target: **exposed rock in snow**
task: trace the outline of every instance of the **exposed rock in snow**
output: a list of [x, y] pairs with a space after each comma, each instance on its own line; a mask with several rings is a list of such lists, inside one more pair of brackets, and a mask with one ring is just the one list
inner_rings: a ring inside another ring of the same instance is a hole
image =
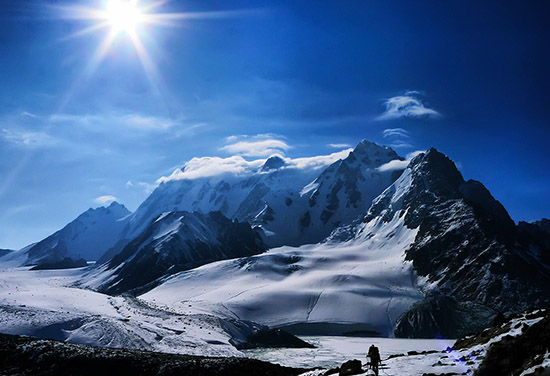
[[550, 373], [550, 312], [544, 308], [520, 314], [513, 315], [502, 323], [496, 324], [476, 335], [472, 335], [457, 341], [453, 348], [463, 354], [466, 362], [470, 363], [475, 371], [474, 375], [479, 376], [503, 374], [508, 375], [545, 375]]
[[0, 257], [7, 255], [15, 251], [8, 249], [0, 249]]

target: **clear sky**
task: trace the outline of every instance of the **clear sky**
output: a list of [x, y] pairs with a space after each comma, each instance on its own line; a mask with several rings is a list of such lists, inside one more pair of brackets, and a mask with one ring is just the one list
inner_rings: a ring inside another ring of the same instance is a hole
[[[550, 216], [550, 21], [550, 1], [391, 1], [387, 0], [337, 1], [201, 1], [138, 2], [144, 13], [165, 15], [155, 17], [143, 15], [135, 25], [116, 25], [112, 15], [105, 17], [106, 1], [2, 0], [0, 4], [0, 248], [18, 248], [51, 234], [88, 208], [115, 198], [133, 211], [148, 194], [159, 177], [168, 175], [193, 157], [243, 155], [247, 158], [261, 158], [276, 150], [291, 158], [329, 154], [365, 139], [392, 146], [402, 155], [434, 146], [454, 159], [465, 177], [481, 180], [509, 211], [514, 220], [533, 220]], [[75, 6], [97, 9], [87, 13]], [[114, 37], [110, 44], [105, 41], [112, 32]]]

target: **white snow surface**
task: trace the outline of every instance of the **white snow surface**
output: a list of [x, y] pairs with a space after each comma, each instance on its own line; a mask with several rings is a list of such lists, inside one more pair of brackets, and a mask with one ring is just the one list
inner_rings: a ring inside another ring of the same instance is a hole
[[272, 327], [276, 327], [299, 323], [324, 323], [363, 324], [385, 336], [391, 335], [397, 318], [409, 306], [424, 297], [415, 284], [415, 274], [410, 263], [404, 260], [404, 252], [414, 239], [417, 230], [406, 229], [398, 212], [388, 224], [378, 219], [365, 224], [360, 238], [344, 243], [303, 246], [298, 248], [286, 247], [276, 248], [258, 256], [217, 262], [177, 274], [167, 279], [164, 283], [140, 297], [146, 301], [169, 306], [179, 312], [187, 312], [189, 305], [203, 312], [212, 312], [223, 317], [229, 317], [252, 321]]
[[185, 354], [220, 356], [244, 356], [229, 343], [230, 335], [226, 332], [227, 326], [215, 316], [207, 314], [187, 314], [177, 313], [169, 308], [152, 305], [135, 298], [123, 297], [113, 297], [88, 290], [71, 287], [73, 283], [81, 277], [86, 268], [66, 270], [33, 271], [23, 268], [0, 268], [0, 333], [30, 335], [63, 340], [74, 343], [112, 347], [119, 347]]
[[[373, 344], [378, 347], [385, 365], [382, 369], [388, 374], [397, 375], [421, 375], [426, 372], [434, 372], [435, 369], [430, 370], [432, 364], [436, 362], [438, 358], [442, 356], [442, 351], [453, 346], [455, 340], [377, 338], [333, 336], [300, 336], [301, 339], [316, 346], [316, 348], [308, 349], [256, 349], [243, 351], [246, 356], [286, 366], [307, 368], [322, 367], [324, 372], [328, 369], [337, 367], [346, 361], [354, 359], [361, 360], [365, 368], [366, 356], [369, 346]], [[405, 354], [410, 351], [422, 352], [435, 350], [437, 353], [418, 356], [399, 357], [386, 360], [390, 355]], [[437, 373], [457, 371], [457, 367], [446, 367], [442, 366], [437, 368]]]

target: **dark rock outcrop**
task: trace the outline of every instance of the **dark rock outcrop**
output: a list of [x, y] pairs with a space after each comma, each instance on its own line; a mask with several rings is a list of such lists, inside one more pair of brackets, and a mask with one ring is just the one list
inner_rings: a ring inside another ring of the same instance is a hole
[[[550, 367], [544, 365], [544, 359], [550, 351], [550, 311], [546, 309], [538, 309], [519, 314], [514, 314], [508, 317], [502, 314], [495, 316], [493, 325], [478, 333], [461, 338], [454, 344], [453, 349], [458, 350], [478, 349], [474, 351], [481, 360], [481, 364], [473, 374], [477, 376], [504, 375], [517, 376], [521, 374], [536, 375], [550, 375]], [[486, 346], [486, 351], [482, 350]]]
[[506, 336], [500, 341], [490, 346], [486, 356], [484, 360], [474, 375], [479, 376], [487, 376], [499, 374], [516, 376], [522, 374], [524, 370], [534, 368], [533, 374], [550, 374], [550, 369], [542, 365], [544, 357], [550, 350], [550, 315], [546, 313], [546, 316], [540, 321], [527, 328], [521, 335], [514, 337], [510, 336]]
[[72, 375], [86, 376], [105, 375], [132, 375], [139, 376], [158, 375], [169, 376], [174, 375], [217, 376], [260, 375], [283, 376], [299, 375], [307, 370], [285, 367], [253, 359], [228, 357], [224, 358], [216, 358], [171, 354], [132, 350], [94, 347], [89, 346], [69, 344], [61, 342], [0, 334], [0, 374], [14, 376], [33, 375], [37, 376]]
[[424, 301], [411, 307], [398, 320], [395, 335], [403, 337], [432, 337], [441, 336], [455, 338], [488, 325], [496, 312], [521, 312], [532, 306], [543, 306], [550, 303], [550, 236], [541, 226], [528, 224], [515, 225], [504, 208], [481, 183], [473, 180], [465, 181], [453, 162], [446, 156], [433, 148], [413, 159], [407, 169], [408, 181], [399, 202], [395, 202], [393, 194], [397, 188], [391, 188], [373, 202], [365, 221], [380, 217], [385, 221], [391, 220], [399, 209], [403, 213], [405, 226], [418, 229], [415, 241], [406, 252], [405, 259], [411, 261], [417, 274], [427, 279], [435, 288]]
[[355, 375], [359, 374], [363, 372], [362, 368], [362, 364], [360, 360], [355, 359], [344, 362], [344, 363], [340, 366], [338, 374], [340, 376], [348, 376]]
[[63, 269], [67, 269], [83, 267], [88, 266], [87, 262], [83, 258], [75, 260], [71, 258], [67, 257], [59, 261], [45, 262], [40, 263], [34, 267], [29, 270], [42, 270]]
[[270, 348], [314, 348], [316, 347], [287, 332], [281, 329], [261, 329], [253, 331], [250, 335], [248, 335], [245, 343], [238, 343], [230, 342], [238, 349]]
[[275, 155], [268, 158], [262, 167], [261, 171], [266, 171], [278, 169], [286, 165], [286, 162], [279, 156]]

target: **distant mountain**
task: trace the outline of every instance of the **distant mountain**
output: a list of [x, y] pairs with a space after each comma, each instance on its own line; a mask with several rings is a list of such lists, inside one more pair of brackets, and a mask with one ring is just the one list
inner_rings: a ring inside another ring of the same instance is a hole
[[10, 254], [10, 253], [14, 251], [13, 250], [7, 249], [0, 249], [0, 257]]
[[[548, 261], [548, 239], [537, 224], [516, 226], [503, 207], [480, 182], [465, 181], [453, 162], [435, 149], [431, 149], [412, 160], [401, 176], [373, 201], [371, 208], [356, 222], [336, 229], [325, 243], [297, 248], [283, 247], [258, 256], [213, 264], [177, 275], [141, 297], [177, 307], [181, 301], [203, 306], [210, 310], [272, 326], [291, 326], [295, 329], [341, 334], [347, 332], [359, 332], [408, 337], [429, 337], [442, 336], [454, 338], [464, 333], [486, 326], [497, 312], [518, 312], [529, 306], [540, 306], [550, 303], [550, 271]], [[200, 291], [200, 302], [194, 299]]]
[[98, 265], [107, 262], [119, 253], [134, 239], [140, 236], [155, 218], [165, 212], [180, 211], [208, 213], [217, 211], [229, 218], [248, 223], [262, 230], [263, 242], [269, 246], [313, 244], [323, 240], [338, 226], [352, 221], [367, 210], [373, 199], [398, 177], [403, 167], [383, 168], [390, 162], [404, 160], [390, 148], [362, 140], [345, 159], [339, 160], [324, 168], [324, 163], [301, 163], [289, 164], [280, 156], [271, 156], [254, 172], [241, 175], [229, 173], [208, 177], [188, 179], [174, 179], [165, 181], [131, 214], [121, 205], [114, 203], [104, 213], [102, 208], [87, 211], [61, 230], [25, 250], [28, 255], [27, 264], [46, 263], [50, 265], [58, 263], [65, 258], [95, 260]]
[[97, 271], [92, 274], [98, 276], [93, 278], [99, 290], [112, 294], [119, 294], [137, 288], [144, 289], [154, 287], [158, 278], [189, 269], [215, 261], [248, 256], [264, 252], [267, 248], [263, 243], [258, 232], [252, 229], [248, 223], [244, 222], [232, 221], [219, 212], [212, 212], [208, 214], [197, 212], [192, 213], [180, 211], [164, 213], [152, 222], [140, 235], [125, 246], [123, 250]]
[[123, 225], [121, 219], [131, 213], [122, 205], [114, 201], [110, 206], [93, 209], [89, 209], [67, 225], [62, 229], [41, 241], [22, 250], [24, 263], [29, 265], [42, 264], [55, 264], [67, 258], [74, 260], [82, 259], [95, 261], [108, 249], [118, 241]]

